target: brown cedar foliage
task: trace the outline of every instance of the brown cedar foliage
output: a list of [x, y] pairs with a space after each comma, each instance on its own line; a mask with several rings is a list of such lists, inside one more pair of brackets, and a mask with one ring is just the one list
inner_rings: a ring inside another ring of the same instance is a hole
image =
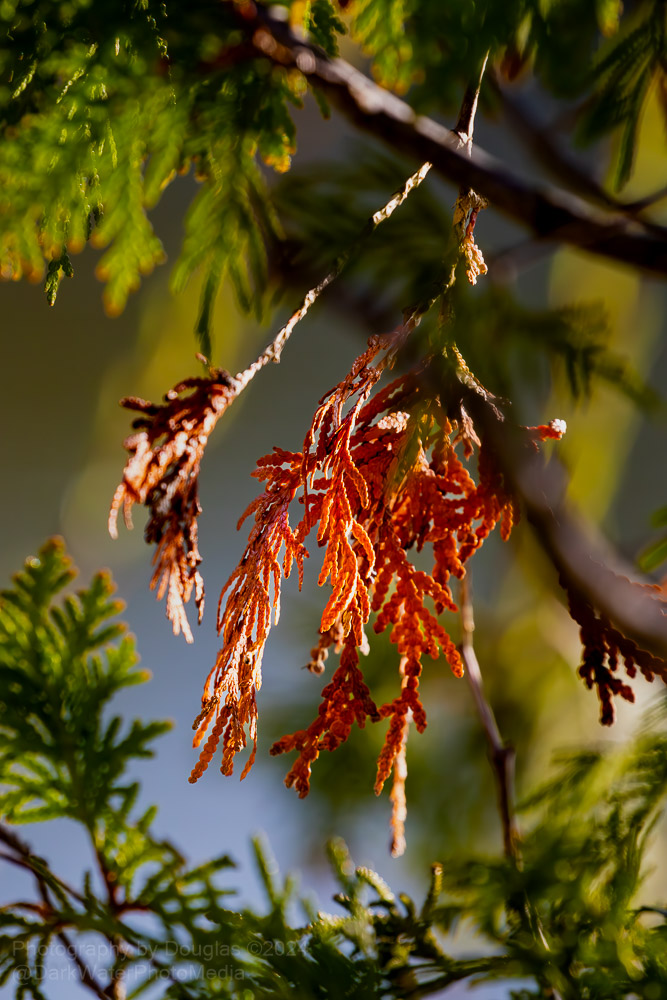
[[[463, 672], [460, 654], [439, 617], [444, 610], [456, 612], [449, 579], [463, 576], [466, 562], [498, 522], [506, 539], [518, 512], [489, 453], [479, 442], [461, 404], [449, 408], [430, 392], [422, 365], [372, 396], [372, 391], [406, 334], [405, 326], [392, 334], [372, 339], [347, 376], [321, 400], [299, 454], [279, 449], [259, 460], [254, 476], [266, 483], [264, 492], [251, 504], [241, 521], [254, 513], [255, 522], [244, 554], [221, 596], [218, 625], [224, 642], [207, 682], [196, 727], [195, 746], [212, 729], [190, 780], [197, 781], [222, 741], [222, 772], [231, 773], [235, 754], [247, 744], [246, 729], [254, 747], [242, 775], [246, 775], [255, 757], [257, 726], [256, 693], [261, 684], [261, 660], [273, 613], [279, 614], [281, 576], [287, 577], [295, 560], [301, 573], [305, 539], [316, 526], [318, 545], [325, 548], [319, 584], [331, 583], [331, 592], [321, 618], [321, 640], [311, 655], [311, 668], [321, 673], [328, 650], [335, 643], [341, 661], [323, 691], [318, 715], [308, 728], [284, 737], [272, 747], [271, 754], [298, 751], [285, 783], [303, 797], [308, 793], [312, 765], [322, 750], [333, 750], [348, 738], [352, 726], [389, 719], [387, 736], [378, 761], [376, 794], [394, 769], [393, 809], [394, 853], [402, 851], [405, 810], [405, 748], [410, 721], [422, 732], [427, 718], [418, 692], [424, 654], [436, 659], [442, 651], [457, 677]], [[374, 611], [376, 633], [388, 629], [399, 656], [400, 691], [394, 700], [378, 707], [372, 699], [358, 662], [366, 644], [365, 627]], [[427, 547], [433, 552], [433, 569], [429, 572], [416, 568], [408, 553]], [[299, 493], [304, 513], [297, 527], [290, 526], [288, 508]], [[529, 439], [561, 436], [556, 424], [529, 430]], [[478, 452], [477, 483], [466, 464]]]
[[201, 459], [209, 436], [220, 417], [236, 394], [234, 381], [226, 371], [213, 369], [208, 377], [186, 379], [170, 390], [161, 405], [135, 397], [121, 399], [121, 405], [142, 415], [131, 424], [135, 430], [124, 442], [129, 458], [113, 498], [109, 518], [109, 530], [112, 537], [117, 537], [117, 519], [121, 508], [126, 526], [132, 528], [131, 509], [135, 503], [146, 505], [150, 515], [145, 531], [146, 541], [157, 545], [153, 561], [155, 568], [150, 589], [157, 589], [158, 600], [167, 595], [166, 612], [176, 636], [182, 631], [186, 641], [192, 643], [193, 637], [184, 607], [194, 592], [200, 623], [204, 605], [204, 584], [198, 569], [201, 559], [198, 547], [197, 518], [201, 511], [198, 495], [198, 476]]
[[[254, 522], [244, 554], [221, 594], [217, 614], [222, 647], [206, 682], [200, 714], [194, 722], [196, 747], [208, 736], [189, 780], [198, 780], [222, 742], [222, 773], [232, 774], [235, 755], [251, 741], [252, 751], [241, 776], [245, 777], [254, 762], [257, 742], [257, 702], [263, 653], [271, 624], [279, 619], [281, 583], [296, 562], [301, 586], [306, 537], [317, 527], [317, 544], [325, 550], [318, 584], [332, 586], [308, 669], [321, 674], [331, 646], [341, 658], [323, 693], [318, 715], [309, 727], [276, 741], [270, 753], [298, 752], [285, 781], [302, 797], [308, 794], [312, 764], [323, 750], [333, 750], [348, 738], [352, 726], [388, 719], [389, 724], [378, 762], [375, 790], [378, 795], [392, 771], [392, 853], [401, 854], [404, 846], [406, 744], [411, 721], [421, 733], [427, 724], [419, 689], [424, 657], [444, 655], [456, 677], [464, 672], [460, 655], [440, 617], [444, 611], [457, 612], [449, 582], [465, 575], [465, 564], [498, 524], [503, 540], [508, 538], [519, 511], [489, 446], [479, 439], [459, 393], [434, 395], [430, 359], [373, 394], [375, 386], [413, 327], [409, 320], [390, 334], [372, 338], [345, 378], [320, 400], [300, 453], [277, 449], [260, 459], [253, 475], [265, 485], [238, 523], [252, 516]], [[193, 641], [184, 606], [194, 593], [201, 621], [204, 593], [197, 539], [199, 466], [210, 432], [239, 391], [240, 382], [224, 371], [211, 369], [208, 377], [187, 379], [170, 390], [160, 406], [137, 398], [123, 399], [122, 406], [140, 413], [124, 446], [130, 455], [112, 503], [109, 524], [113, 536], [120, 509], [129, 527], [133, 503], [142, 503], [150, 510], [145, 539], [157, 544], [151, 585], [166, 602], [173, 630]], [[613, 696], [633, 700], [632, 690], [616, 673], [620, 656], [630, 678], [640, 669], [647, 680], [664, 673], [663, 663], [622, 635], [580, 596], [569, 593], [570, 613], [580, 626], [583, 649], [582, 679], [599, 692], [602, 724], [614, 721]], [[376, 706], [359, 667], [359, 653], [369, 650], [365, 628], [375, 612], [374, 631], [388, 630], [398, 653], [399, 692], [391, 702]], [[554, 420], [550, 425], [524, 429], [526, 446], [563, 435], [564, 423]], [[446, 393], [460, 380], [491, 399], [471, 376], [454, 347], [449, 358], [455, 372]], [[432, 554], [432, 571], [417, 569], [409, 554], [428, 548]], [[289, 508], [297, 497], [304, 510], [298, 525], [290, 525]], [[469, 466], [477, 455], [476, 478]]]
[[[569, 614], [579, 624], [582, 647], [582, 662], [578, 671], [589, 690], [596, 687], [600, 703], [600, 722], [604, 725], [612, 725], [615, 719], [614, 697], [620, 697], [629, 702], [635, 702], [634, 691], [618, 674], [619, 661], [622, 660], [627, 677], [634, 678], [639, 670], [648, 682], [652, 682], [657, 674], [667, 682], [665, 662], [644, 649], [618, 631], [605, 616], [598, 614], [582, 596], [568, 592]], [[660, 587], [635, 584], [659, 601], [665, 600]]]

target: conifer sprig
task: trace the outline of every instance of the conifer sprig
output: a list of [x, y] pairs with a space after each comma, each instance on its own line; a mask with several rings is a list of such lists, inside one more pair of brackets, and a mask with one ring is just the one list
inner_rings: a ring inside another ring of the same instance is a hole
[[150, 756], [152, 741], [169, 727], [165, 723], [135, 723], [123, 731], [119, 716], [106, 720], [106, 704], [118, 690], [147, 680], [147, 673], [138, 669], [134, 643], [121, 624], [109, 622], [124, 606], [112, 598], [113, 588], [107, 574], [98, 574], [88, 588], [55, 603], [57, 594], [71, 582], [75, 574], [59, 540], [47, 544], [16, 577], [13, 588], [0, 595], [0, 677], [2, 688], [2, 711], [0, 715], [0, 759], [5, 789], [2, 812], [13, 823], [68, 817], [92, 826], [108, 812], [128, 810], [136, 795], [137, 787], [124, 782], [128, 760]]
[[[174, 177], [193, 167], [203, 187], [190, 209], [182, 252], [173, 275], [174, 288], [182, 288], [194, 271], [202, 271], [204, 290], [197, 327], [203, 352], [210, 356], [210, 308], [217, 286], [229, 276], [242, 307], [260, 313], [268, 275], [267, 257], [282, 234], [258, 162], [285, 170], [295, 149], [296, 133], [290, 112], [311, 88], [324, 106], [319, 84], [336, 93], [351, 74], [349, 66], [339, 79], [319, 72], [322, 54], [335, 55], [338, 35], [345, 30], [339, 0], [284, 0], [292, 28], [311, 33], [315, 51], [301, 36], [270, 37], [275, 26], [259, 4], [197, 0], [186, 8], [170, 2], [127, 5], [119, 0], [21, 3], [9, 0], [3, 5], [0, 39], [0, 219], [0, 277], [37, 279], [47, 270], [47, 300], [54, 303], [64, 254], [79, 252], [88, 241], [106, 250], [98, 266], [108, 312], [118, 314], [140, 279], [165, 257], [148, 215]], [[665, 18], [660, 0], [643, 0], [626, 14], [616, 3], [597, 5], [575, 0], [565, 17], [560, 5], [489, 13], [427, 3], [419, 7], [387, 0], [359, 0], [347, 24], [352, 40], [371, 56], [376, 77], [387, 88], [409, 93], [413, 107], [452, 111], [459, 92], [486, 54], [501, 69], [532, 62], [545, 87], [558, 96], [591, 97], [580, 133], [591, 138], [620, 131], [617, 181], [622, 185], [631, 173], [638, 121], [653, 83], [665, 72]], [[536, 190], [518, 192], [517, 180], [478, 163], [474, 187], [545, 235], [531, 206], [540, 203], [542, 220], [569, 209], [568, 240], [659, 269], [655, 244], [627, 229], [620, 240], [596, 217], [561, 198], [551, 202]], [[367, 129], [393, 126], [380, 115], [367, 116], [363, 108], [387, 95], [360, 76], [358, 91], [368, 97], [348, 110], [362, 116]], [[460, 167], [436, 144], [429, 159], [460, 183]], [[407, 131], [400, 141], [408, 148], [419, 141]], [[464, 48], [450, 42], [462, 35], [468, 40]], [[577, 75], [562, 67], [587, 67]], [[565, 220], [553, 219], [562, 234]]]

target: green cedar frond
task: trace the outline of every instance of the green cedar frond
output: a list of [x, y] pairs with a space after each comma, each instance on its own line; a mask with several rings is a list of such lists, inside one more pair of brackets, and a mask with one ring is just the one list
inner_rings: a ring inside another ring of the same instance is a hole
[[15, 579], [13, 588], [0, 595], [0, 780], [5, 788], [1, 798], [4, 816], [17, 823], [70, 816], [92, 826], [96, 817], [103, 815], [114, 801], [128, 798], [128, 789], [123, 783], [123, 773], [131, 758], [150, 756], [152, 740], [169, 728], [167, 724], [135, 722], [122, 734], [119, 719], [105, 720], [107, 701], [122, 688], [146, 681], [147, 672], [138, 670], [133, 639], [123, 635], [124, 626], [107, 620], [117, 615], [123, 605], [112, 598], [113, 588], [107, 574], [96, 574], [88, 588], [56, 602], [57, 595], [74, 575], [60, 541], [49, 542]]
[[329, 56], [338, 56], [338, 48], [337, 35], [344, 33], [345, 29], [343, 23], [337, 15], [332, 0], [313, 0], [310, 6], [310, 16], [306, 27], [315, 43], [321, 46]]
[[350, 31], [353, 38], [358, 41], [367, 52], [372, 53], [374, 61], [374, 73], [382, 85], [388, 86], [401, 92], [407, 90], [414, 77], [417, 68], [412, 59], [413, 51], [406, 32], [406, 21], [413, 12], [415, 5], [412, 0], [356, 0]]
[[663, 537], [648, 545], [638, 558], [638, 567], [645, 573], [651, 573], [667, 561], [667, 538]]
[[[163, 249], [147, 214], [175, 175], [193, 163], [206, 186], [190, 212], [184, 246], [172, 282], [181, 288], [193, 271], [202, 268], [206, 292], [196, 327], [203, 347], [210, 341], [210, 311], [216, 278], [231, 277], [241, 307], [261, 312], [261, 292], [266, 288], [267, 252], [279, 232], [257, 161], [262, 160], [280, 170], [287, 169], [296, 142], [290, 107], [299, 106], [307, 86], [304, 76], [247, 57], [232, 4], [145, 2], [128, 5], [117, 0], [94, 4], [81, 0], [59, 5], [42, 0], [27, 5], [8, 0], [1, 6], [5, 32], [0, 38], [0, 121], [5, 137], [0, 147], [0, 273], [4, 278], [39, 277], [47, 266], [47, 297], [53, 302], [63, 253], [80, 251], [88, 239], [107, 249], [97, 271], [106, 284], [105, 303], [110, 314], [118, 313], [142, 277], [164, 258]], [[662, 3], [645, 1], [621, 21], [610, 51], [599, 60], [593, 77], [574, 81], [571, 65], [589, 67], [600, 33], [614, 31], [620, 14], [617, 0], [497, 5], [442, 4], [437, 0], [360, 0], [351, 8], [351, 36], [372, 56], [375, 75], [400, 91], [413, 86], [415, 104], [447, 110], [488, 52], [499, 58], [521, 38], [526, 57], [534, 58], [536, 72], [558, 93], [561, 87], [578, 94], [594, 84], [596, 95], [589, 123], [594, 134], [621, 126], [618, 172], [619, 184], [630, 174], [638, 117], [656, 66], [665, 59]], [[289, 4], [317, 42], [332, 54], [343, 26], [333, 0]]]
[[48, 304], [52, 306], [55, 304], [57, 294], [62, 276], [73, 277], [74, 273], [73, 267], [67, 251], [63, 249], [61, 255], [52, 260], [48, 266], [45, 284], [45, 291]]
[[360, 0], [351, 7], [350, 35], [373, 60], [373, 73], [384, 85], [401, 92], [408, 90], [411, 103], [420, 110], [435, 106], [452, 115], [460, 102], [461, 92], [475, 76], [488, 51], [492, 63], [498, 61], [502, 67], [511, 52], [520, 65], [532, 64], [536, 75], [558, 96], [577, 96], [590, 84], [587, 72], [599, 41], [601, 31], [608, 33], [614, 30], [619, 9], [616, 1], [593, 3], [588, 0], [531, 0], [527, 3], [505, 4], [454, 4], [431, 0]]
[[505, 290], [492, 287], [473, 297], [460, 281], [455, 287], [454, 336], [462, 351], [478, 375], [498, 393], [514, 399], [520, 398], [522, 390], [530, 385], [535, 393], [540, 391], [536, 373], [547, 364], [554, 379], [564, 381], [574, 399], [588, 398], [596, 384], [603, 382], [644, 410], [655, 410], [661, 400], [656, 391], [646, 384], [627, 359], [607, 346], [611, 331], [604, 306], [595, 303], [554, 309], [534, 310], [521, 305]]
[[614, 182], [617, 190], [623, 187], [631, 175], [639, 126], [643, 107], [652, 82], [664, 69], [667, 47], [664, 5], [658, 0], [640, 5], [630, 21], [637, 26], [618, 34], [603, 51], [593, 68], [592, 76], [594, 92], [589, 106], [580, 124], [579, 131], [580, 137], [586, 140], [595, 139], [611, 131], [620, 130], [620, 138], [617, 151]]
[[278, 238], [279, 231], [277, 219], [269, 205], [265, 183], [256, 162], [251, 144], [245, 143], [232, 153], [222, 145], [211, 147], [198, 167], [199, 176], [206, 181], [187, 213], [183, 248], [172, 275], [172, 287], [175, 292], [182, 290], [194, 272], [202, 268], [206, 275], [198, 325], [198, 334], [202, 351], [209, 358], [211, 351], [204, 348], [208, 345], [211, 308], [217, 288], [226, 274], [231, 278], [238, 300], [243, 309], [261, 314], [263, 290], [267, 280], [267, 243]]
[[612, 35], [618, 30], [620, 19], [623, 12], [623, 5], [622, 0], [596, 0], [596, 13], [599, 26], [602, 33], [607, 36]]
[[[173, 177], [195, 161], [208, 190], [193, 211], [174, 283], [180, 285], [199, 267], [231, 275], [242, 307], [259, 311], [266, 275], [266, 245], [279, 231], [256, 158], [285, 170], [296, 142], [289, 106], [299, 106], [305, 85], [300, 73], [288, 74], [248, 60], [226, 67], [223, 54], [240, 42], [231, 6], [197, 3], [194, 9], [163, 3], [140, 3], [132, 11], [122, 2], [53, 4], [43, 0], [27, 6], [7, 1], [1, 9], [6, 32], [0, 37], [0, 126], [5, 131], [0, 151], [0, 270], [2, 278], [39, 277], [47, 266], [46, 293], [50, 304], [54, 302], [61, 272], [68, 273], [67, 254], [80, 251], [88, 240], [106, 249], [96, 272], [106, 284], [104, 299], [108, 313], [118, 314], [143, 276], [165, 257], [148, 215]], [[330, 6], [323, 0], [312, 11], [324, 41], [331, 47], [338, 22]], [[202, 31], [192, 31], [193, 19], [201, 22]], [[238, 148], [227, 166], [227, 151]]]

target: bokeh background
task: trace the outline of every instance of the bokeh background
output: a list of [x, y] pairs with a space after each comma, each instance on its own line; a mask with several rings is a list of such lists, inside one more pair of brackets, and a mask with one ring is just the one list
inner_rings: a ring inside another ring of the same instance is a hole
[[[3, 582], [52, 534], [62, 535], [84, 582], [100, 567], [110, 568], [126, 608], [124, 615], [153, 680], [119, 697], [114, 708], [126, 717], [171, 718], [175, 727], [160, 741], [156, 757], [137, 768], [144, 804], [159, 803], [157, 829], [196, 860], [227, 851], [239, 862], [229, 881], [244, 902], [261, 901], [249, 847], [251, 834], [264, 830], [281, 870], [299, 869], [303, 887], [326, 909], [333, 886], [325, 864], [324, 841], [334, 833], [345, 838], [356, 862], [377, 869], [395, 889], [424, 894], [431, 860], [454, 857], [464, 844], [497, 851], [502, 844], [493, 783], [468, 687], [439, 662], [427, 664], [423, 686], [430, 727], [408, 744], [408, 852], [399, 860], [389, 858], [388, 792], [377, 800], [372, 793], [374, 764], [385, 730], [355, 732], [348, 745], [316, 762], [311, 796], [302, 802], [282, 785], [288, 761], [267, 756], [272, 740], [307, 724], [316, 713], [323, 680], [302, 669], [315, 638], [324, 595], [316, 589], [317, 549], [300, 595], [292, 578], [285, 587], [282, 620], [269, 636], [260, 701], [260, 743], [257, 763], [247, 779], [223, 778], [213, 765], [195, 787], [186, 781], [194, 761], [191, 722], [198, 710], [202, 685], [216, 654], [216, 597], [244, 548], [246, 534], [236, 532], [236, 520], [258, 489], [250, 474], [256, 459], [277, 444], [298, 450], [319, 397], [344, 375], [370, 332], [352, 304], [364, 291], [380, 324], [393, 290], [365, 287], [362, 269], [327, 294], [295, 332], [279, 365], [266, 368], [224, 417], [209, 444], [202, 471], [200, 540], [208, 606], [192, 647], [172, 635], [162, 606], [148, 589], [152, 555], [142, 540], [141, 511], [134, 530], [112, 543], [105, 529], [109, 504], [122, 472], [129, 421], [117, 402], [126, 393], [156, 400], [175, 382], [198, 371], [193, 332], [199, 293], [195, 283], [178, 299], [169, 292], [169, 263], [147, 279], [119, 319], [104, 316], [92, 249], [73, 260], [76, 277], [64, 281], [52, 310], [39, 287], [22, 284], [1, 287], [3, 360], [0, 517], [3, 528], [0, 573]], [[600, 730], [596, 698], [577, 679], [579, 643], [549, 568], [525, 525], [520, 525], [507, 546], [493, 537], [473, 562], [477, 652], [502, 734], [516, 745], [519, 795], [542, 773], [556, 748], [626, 739], [641, 722], [643, 707], [663, 692], [635, 682], [637, 705], [622, 705], [613, 731]], [[565, 417], [569, 431], [558, 451], [571, 473], [571, 496], [631, 561], [654, 537], [650, 514], [667, 502], [664, 407], [646, 415], [610, 388], [594, 389], [591, 400], [574, 403], [563, 380], [547, 380], [529, 349], [515, 367], [528, 386], [537, 381], [540, 393], [526, 392], [521, 404], [530, 423]], [[665, 291], [656, 282], [571, 251], [526, 247], [519, 257], [504, 252], [526, 238], [489, 208], [478, 221], [477, 237], [487, 257], [500, 260], [487, 278], [536, 308], [601, 301], [608, 312], [613, 344], [659, 392], [667, 382]], [[308, 286], [294, 280], [267, 325], [241, 317], [229, 288], [223, 288], [215, 307], [213, 363], [236, 371], [246, 366], [276, 331]], [[326, 124], [309, 102], [296, 116], [300, 143], [293, 169], [320, 172], [362, 155], [377, 156], [381, 150], [358, 145], [348, 126], [336, 119]], [[89, 865], [88, 848], [72, 824], [61, 822], [25, 829], [24, 836], [67, 878]], [[640, 195], [664, 182], [664, 128], [654, 99], [642, 123], [639, 161], [627, 198]], [[187, 176], [169, 187], [153, 217], [170, 261], [175, 259], [195, 181]], [[497, 116], [480, 114], [476, 141], [524, 173], [531, 165]], [[392, 697], [397, 684], [397, 658], [385, 637], [378, 637], [365, 664], [375, 698]], [[431, 177], [429, 194], [447, 215], [457, 194], [454, 189]], [[3, 874], [0, 902], [24, 891], [20, 874]], [[46, 985], [55, 1000], [84, 993], [63, 979]], [[651, 896], [667, 899], [667, 869], [654, 871]], [[604, 178], [605, 149], [586, 154], [591, 169]], [[551, 113], [531, 90], [525, 95], [539, 114]], [[655, 858], [664, 852], [664, 831], [656, 831]], [[483, 988], [475, 996], [504, 996], [505, 990]], [[463, 930], [452, 948], [470, 946]]]

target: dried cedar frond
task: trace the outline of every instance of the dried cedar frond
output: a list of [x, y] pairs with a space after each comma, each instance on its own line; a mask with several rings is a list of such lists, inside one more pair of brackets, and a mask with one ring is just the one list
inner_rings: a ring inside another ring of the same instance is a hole
[[[632, 688], [618, 674], [620, 660], [629, 679], [635, 678], [638, 669], [649, 683], [658, 675], [667, 684], [667, 668], [665, 662], [644, 649], [618, 631], [604, 615], [598, 614], [585, 598], [568, 590], [569, 614], [579, 624], [582, 647], [582, 662], [578, 671], [588, 689], [596, 688], [600, 704], [600, 721], [602, 725], [612, 725], [615, 719], [614, 697], [619, 697], [629, 702], [634, 702], [635, 698]], [[657, 598], [660, 588], [647, 587], [635, 583], [644, 590], [655, 590]]]
[[455, 206], [453, 218], [454, 229], [458, 236], [461, 255], [465, 263], [466, 277], [470, 284], [475, 285], [478, 277], [487, 273], [488, 269], [481, 250], [474, 240], [474, 232], [477, 219], [480, 209], [486, 207], [486, 201], [480, 198], [474, 191], [468, 190], [460, 192]]
[[[223, 645], [207, 680], [202, 701], [202, 710], [192, 726], [196, 731], [194, 743], [198, 747], [214, 717], [215, 745], [211, 745], [210, 738], [188, 780], [195, 782], [207, 767], [219, 739], [223, 741], [222, 773], [231, 775], [235, 756], [247, 743], [245, 728], [247, 724], [253, 749], [242, 775], [246, 776], [254, 761], [257, 738], [257, 717], [256, 694], [261, 685], [261, 665], [264, 648], [271, 626], [272, 612], [279, 620], [281, 575], [288, 577], [295, 561], [298, 568], [300, 587], [303, 574], [303, 558], [308, 554], [301, 540], [302, 526], [293, 531], [289, 522], [288, 509], [301, 483], [302, 471], [302, 455], [275, 448], [272, 454], [261, 459], [253, 476], [266, 482], [265, 491], [250, 504], [239, 522], [239, 526], [253, 513], [255, 521], [242, 559], [223, 589], [218, 609], [218, 625]], [[228, 596], [223, 613], [221, 607], [226, 592]]]
[[166, 611], [175, 635], [182, 632], [187, 642], [194, 641], [184, 606], [194, 594], [200, 622], [204, 605], [204, 584], [198, 569], [201, 559], [198, 547], [197, 519], [201, 511], [198, 494], [198, 478], [201, 460], [210, 433], [236, 393], [233, 379], [226, 371], [213, 369], [208, 377], [186, 379], [175, 386], [165, 395], [163, 404], [155, 404], [132, 396], [121, 400], [121, 406], [141, 414], [133, 423], [134, 432], [123, 442], [129, 456], [121, 482], [114, 493], [109, 518], [109, 530], [112, 537], [117, 537], [117, 518], [122, 509], [126, 527], [132, 528], [131, 512], [133, 504], [142, 504], [149, 510], [149, 518], [145, 531], [146, 541], [157, 546], [153, 561], [155, 569], [151, 582], [159, 600], [167, 596]]
[[367, 720], [379, 721], [380, 715], [358, 666], [358, 651], [353, 634], [349, 633], [341, 653], [340, 664], [329, 683], [322, 692], [322, 702], [317, 717], [306, 730], [300, 730], [275, 742], [269, 753], [276, 755], [297, 749], [299, 755], [285, 778], [286, 786], [295, 788], [300, 798], [306, 797], [310, 788], [310, 777], [312, 765], [322, 750], [332, 751], [346, 741], [354, 724], [363, 729]]
[[[254, 476], [266, 482], [265, 491], [248, 507], [238, 526], [253, 513], [256, 519], [244, 555], [222, 591], [218, 611], [218, 627], [224, 643], [204, 689], [201, 712], [193, 726], [196, 730], [195, 743], [198, 747], [213, 719], [223, 745], [222, 772], [232, 773], [234, 756], [247, 744], [246, 724], [254, 749], [242, 775], [246, 775], [254, 760], [257, 720], [256, 693], [261, 684], [261, 659], [271, 625], [272, 611], [279, 618], [281, 577], [288, 577], [294, 560], [298, 566], [301, 583], [303, 558], [309, 555], [302, 541], [315, 523], [320, 522], [319, 541], [328, 548], [323, 571], [335, 581], [334, 595], [328, 605], [326, 632], [338, 625], [338, 643], [348, 635], [353, 614], [350, 605], [359, 608], [354, 629], [355, 647], [365, 641], [361, 619], [367, 620], [370, 605], [362, 573], [358, 569], [355, 555], [340, 531], [339, 520], [341, 516], [356, 539], [362, 531], [352, 525], [351, 507], [346, 499], [354, 484], [361, 490], [363, 482], [345, 448], [346, 427], [350, 426], [343, 408], [354, 395], [364, 401], [404, 335], [402, 326], [395, 333], [370, 339], [368, 350], [357, 359], [345, 379], [321, 400], [302, 452], [292, 453], [278, 448], [258, 461]], [[290, 527], [288, 509], [299, 490], [303, 491], [304, 515], [295, 531]], [[336, 466], [329, 464], [329, 451], [323, 445], [331, 434], [337, 438], [340, 448]], [[189, 780], [196, 781], [211, 760], [207, 749], [193, 770]], [[322, 473], [331, 474], [333, 486], [327, 491], [321, 488]], [[376, 367], [369, 364], [382, 352], [388, 352]], [[347, 572], [353, 572], [351, 593]], [[366, 553], [373, 555], [368, 542]]]
[[[310, 650], [310, 660], [304, 667], [314, 674], [319, 675], [324, 673], [330, 649], [333, 645], [335, 653], [340, 654], [345, 638], [345, 629], [340, 616], [330, 628], [320, 633], [317, 645]], [[370, 650], [367, 638], [364, 632], [359, 650], [362, 654], [367, 655]]]
[[[457, 677], [464, 671], [460, 655], [442, 620], [443, 611], [457, 612], [448, 581], [465, 574], [465, 564], [497, 524], [506, 538], [519, 512], [487, 447], [481, 442], [459, 398], [444, 404], [428, 391], [421, 366], [372, 394], [403, 332], [383, 338], [374, 338], [344, 379], [320, 401], [300, 454], [278, 450], [260, 460], [254, 476], [267, 482], [265, 490], [245, 514], [255, 513], [255, 524], [242, 559], [223, 592], [218, 616], [223, 645], [206, 685], [194, 743], [198, 746], [210, 725], [216, 723], [190, 779], [196, 780], [209, 763], [215, 744], [222, 742], [222, 772], [231, 773], [234, 755], [250, 740], [256, 745], [256, 693], [261, 682], [260, 663], [274, 607], [278, 613], [282, 575], [287, 577], [293, 558], [301, 567], [307, 535], [316, 527], [318, 545], [325, 550], [318, 583], [332, 587], [320, 622], [321, 638], [311, 653], [310, 670], [320, 674], [332, 644], [340, 655], [339, 665], [325, 686], [318, 715], [307, 728], [283, 737], [270, 748], [273, 755], [298, 752], [285, 781], [303, 797], [308, 793], [312, 765], [323, 750], [333, 750], [347, 739], [352, 726], [388, 719], [388, 732], [379, 758], [375, 789], [378, 794], [393, 770], [393, 851], [398, 854], [404, 846], [406, 745], [409, 723], [422, 732], [427, 718], [418, 692], [425, 654], [434, 659], [443, 653]], [[374, 703], [359, 664], [359, 652], [366, 652], [365, 626], [374, 611], [376, 633], [388, 629], [398, 654], [400, 689], [395, 699], [379, 707]], [[434, 557], [431, 573], [416, 567], [409, 553], [430, 547]], [[564, 427], [554, 425], [526, 430], [528, 441], [560, 436]], [[288, 506], [298, 496], [304, 507], [302, 520], [294, 530], [289, 525]], [[478, 454], [478, 473], [475, 479], [469, 461]], [[243, 775], [254, 761], [254, 748]]]

